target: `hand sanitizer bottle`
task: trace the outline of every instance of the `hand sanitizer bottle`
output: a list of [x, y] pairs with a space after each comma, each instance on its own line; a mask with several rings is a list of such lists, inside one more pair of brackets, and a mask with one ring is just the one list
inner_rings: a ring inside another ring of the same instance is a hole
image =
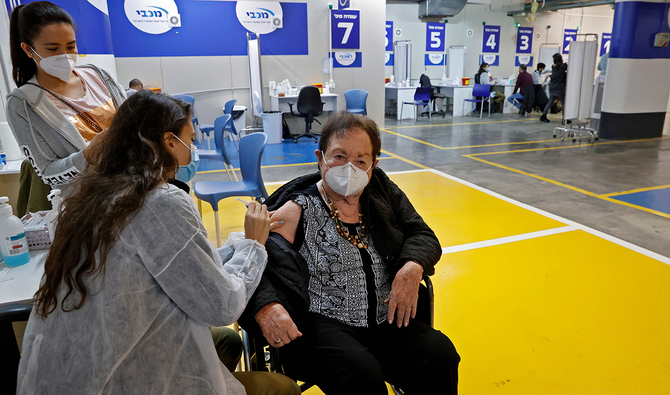
[[22, 223], [19, 218], [13, 215], [12, 208], [8, 203], [8, 197], [0, 197], [0, 251], [6, 265], [12, 267], [19, 266], [29, 262], [30, 258], [27, 241]]

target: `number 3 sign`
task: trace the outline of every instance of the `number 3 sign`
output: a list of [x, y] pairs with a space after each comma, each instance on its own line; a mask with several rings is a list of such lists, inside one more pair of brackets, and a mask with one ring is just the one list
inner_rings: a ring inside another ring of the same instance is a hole
[[360, 49], [360, 11], [356, 10], [332, 10], [331, 16], [332, 38], [332, 49]]
[[517, 37], [517, 44], [516, 53], [521, 54], [528, 54], [532, 53], [533, 28], [525, 27], [519, 27]]
[[500, 33], [501, 31], [500, 26], [485, 25], [484, 28], [483, 43], [483, 47], [482, 52], [487, 53], [499, 53], [500, 39]]

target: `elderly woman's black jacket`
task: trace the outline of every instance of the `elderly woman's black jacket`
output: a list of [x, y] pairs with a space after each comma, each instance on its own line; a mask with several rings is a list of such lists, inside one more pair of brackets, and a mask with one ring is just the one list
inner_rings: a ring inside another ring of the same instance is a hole
[[[435, 273], [434, 267], [440, 258], [442, 252], [440, 244], [435, 234], [416, 211], [404, 193], [388, 177], [380, 168], [374, 168], [370, 182], [360, 197], [361, 209], [368, 223], [370, 235], [376, 249], [384, 259], [391, 277], [408, 261], [417, 261], [424, 269], [424, 275], [431, 275]], [[297, 325], [309, 310], [308, 280], [309, 274], [306, 262], [299, 253], [280, 234], [272, 233], [265, 246], [268, 252], [268, 263], [260, 283], [239, 321], [245, 329], [250, 330], [256, 335], [261, 335], [253, 316], [268, 303], [276, 302], [282, 304]], [[313, 174], [297, 178], [284, 185], [269, 197], [265, 203], [271, 211], [277, 209], [287, 202], [294, 193], [302, 191], [313, 185], [322, 178], [319, 172]]]

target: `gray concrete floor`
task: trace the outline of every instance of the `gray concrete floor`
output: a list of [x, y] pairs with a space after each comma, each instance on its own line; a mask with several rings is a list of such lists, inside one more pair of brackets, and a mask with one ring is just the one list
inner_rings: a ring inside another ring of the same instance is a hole
[[[387, 118], [382, 133], [382, 149], [409, 161], [395, 158], [380, 160], [380, 166], [386, 171], [412, 170], [419, 168], [408, 161], [439, 170], [519, 201], [596, 229], [666, 256], [670, 256], [670, 220], [652, 213], [610, 202], [591, 196], [670, 184], [670, 139], [619, 142], [600, 140], [593, 145], [587, 142], [577, 143], [552, 138], [553, 128], [561, 123], [555, 117], [550, 124], [540, 123], [536, 114], [526, 119], [516, 115], [494, 114], [491, 118], [436, 116], [431, 121], [427, 119], [398, 121]], [[267, 182], [288, 180], [317, 170], [315, 165], [263, 168], [263, 178]], [[463, 155], [489, 153], [506, 152], [499, 154], [475, 156], [486, 161], [540, 177], [541, 179], [478, 161]], [[214, 179], [228, 179], [222, 172], [199, 175], [197, 180]], [[557, 185], [547, 180], [551, 180], [565, 185]]]

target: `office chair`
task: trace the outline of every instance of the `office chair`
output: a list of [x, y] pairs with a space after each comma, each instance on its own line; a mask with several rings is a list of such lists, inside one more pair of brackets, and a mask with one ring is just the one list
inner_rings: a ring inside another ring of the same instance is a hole
[[318, 88], [314, 86], [305, 86], [300, 90], [297, 105], [298, 114], [293, 111], [293, 103], [289, 102], [290, 111], [293, 116], [305, 118], [305, 133], [290, 137], [297, 143], [299, 138], [305, 137], [312, 138], [318, 143], [319, 135], [310, 133], [312, 122], [315, 121], [320, 125], [322, 124], [315, 117], [322, 114], [324, 102], [321, 101], [320, 93]]
[[436, 104], [435, 99], [445, 100], [447, 96], [442, 93], [436, 92], [437, 88], [432, 86], [432, 82], [428, 76], [423, 73], [420, 78], [420, 85], [423, 87], [431, 87], [431, 100], [433, 101], [433, 105], [432, 114], [439, 114], [444, 118], [446, 114], [443, 110], [441, 105], [438, 112], [436, 109]]
[[491, 93], [489, 85], [475, 84], [472, 93], [474, 99], [465, 99], [463, 103], [463, 114], [465, 114], [464, 108], [466, 102], [477, 103], [481, 103], [480, 118], [481, 119], [483, 115], [484, 103], [488, 101], [488, 112], [489, 118], [491, 115], [491, 99], [490, 95]]
[[[281, 363], [278, 349], [270, 346], [262, 335], [253, 336], [242, 328], [242, 332], [245, 366], [246, 371], [268, 371], [278, 373], [285, 374], [284, 369]], [[417, 311], [415, 319], [434, 327], [434, 290], [432, 282], [428, 276], [424, 276], [423, 281], [425, 283], [420, 285], [419, 290]], [[299, 385], [302, 393], [314, 386], [314, 383], [303, 383]], [[405, 393], [401, 389], [392, 385], [391, 387], [396, 395], [402, 395]], [[266, 346], [269, 350], [265, 351]]]

